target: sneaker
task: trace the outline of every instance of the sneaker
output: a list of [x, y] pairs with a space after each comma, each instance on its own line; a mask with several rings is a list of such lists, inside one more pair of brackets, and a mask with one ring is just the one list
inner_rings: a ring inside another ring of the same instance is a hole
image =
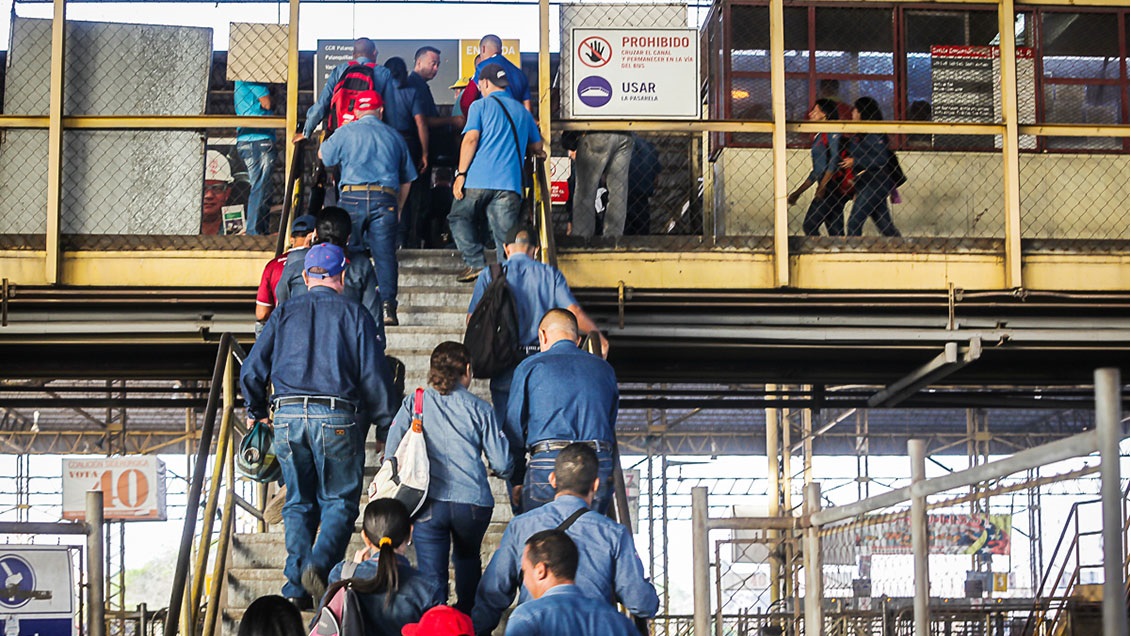
[[476, 281], [483, 268], [475, 268], [468, 266], [456, 276], [457, 281], [463, 283], [472, 282]]
[[396, 313], [396, 305], [389, 301], [385, 301], [382, 304], [383, 324], [387, 326], [396, 326], [400, 324]]
[[286, 495], [286, 487], [282, 486], [273, 497], [268, 500], [264, 508], [263, 516], [266, 523], [272, 525], [276, 525], [282, 523], [282, 509], [285, 503]]
[[312, 597], [321, 600], [326, 591], [327, 585], [327, 580], [325, 575], [312, 565], [306, 567], [302, 573], [301, 582], [304, 590], [308, 592]]

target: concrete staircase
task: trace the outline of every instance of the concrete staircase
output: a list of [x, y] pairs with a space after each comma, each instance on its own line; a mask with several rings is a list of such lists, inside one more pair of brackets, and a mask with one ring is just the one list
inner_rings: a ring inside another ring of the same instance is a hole
[[[406, 366], [406, 393], [426, 384], [431, 351], [438, 343], [449, 340], [462, 342], [468, 305], [474, 285], [455, 282], [455, 274], [464, 267], [456, 252], [433, 250], [403, 250], [398, 253], [400, 268], [399, 310], [400, 326], [387, 328], [388, 346], [387, 353], [400, 359]], [[222, 613], [223, 633], [234, 635], [246, 607], [259, 596], [279, 594], [284, 581], [282, 569], [286, 554], [282, 525], [277, 525], [266, 533], [236, 534], [233, 538], [226, 584], [226, 605]], [[491, 484], [496, 500], [495, 512], [482, 548], [484, 565], [498, 546], [503, 531], [512, 516], [504, 482], [492, 477]], [[371, 438], [366, 447], [366, 485], [376, 471], [378, 462]], [[472, 383], [471, 392], [490, 402], [487, 381], [477, 380]], [[363, 545], [356, 526], [355, 533], [346, 555], [351, 555]], [[416, 562], [410, 545], [408, 557]], [[454, 589], [449, 598], [454, 602]]]

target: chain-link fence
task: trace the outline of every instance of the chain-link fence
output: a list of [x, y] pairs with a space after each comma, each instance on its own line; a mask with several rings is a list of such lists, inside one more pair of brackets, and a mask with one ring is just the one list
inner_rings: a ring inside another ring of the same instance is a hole
[[[98, 236], [101, 249], [173, 248], [270, 249], [274, 243], [264, 236], [277, 229], [282, 197], [282, 138], [273, 121], [263, 128], [212, 128], [201, 115], [275, 116], [285, 111], [286, 24], [231, 24], [228, 33], [217, 33], [211, 28], [178, 26], [176, 17], [149, 16], [151, 24], [125, 23], [138, 18], [122, 13], [97, 14], [101, 21], [89, 21], [89, 6], [68, 5], [63, 78], [51, 78], [48, 62], [52, 55], [51, 20], [39, 17], [45, 5], [16, 3], [11, 24], [11, 43], [4, 75], [4, 115], [47, 116], [54, 79], [62, 79], [64, 121], [60, 210], [64, 247], [90, 245], [90, 240], [73, 238]], [[22, 236], [44, 234], [47, 222], [43, 212], [48, 190], [48, 133], [47, 129], [7, 129], [0, 143], [1, 234]], [[217, 237], [234, 235], [259, 239], [227, 241]], [[161, 117], [177, 117], [166, 126]]]

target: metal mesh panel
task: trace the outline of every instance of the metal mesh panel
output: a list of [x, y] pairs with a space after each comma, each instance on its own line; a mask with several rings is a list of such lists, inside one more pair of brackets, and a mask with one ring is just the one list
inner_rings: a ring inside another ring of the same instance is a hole
[[[1128, 207], [1130, 174], [1126, 154], [1023, 153], [1020, 158], [1021, 235], [1027, 239], [1119, 240], [1125, 247], [1131, 225]], [[1126, 140], [1101, 138], [1074, 139], [1072, 143], [1091, 142], [1095, 145], [1121, 144]], [[1076, 242], [1077, 247], [1088, 247]]]

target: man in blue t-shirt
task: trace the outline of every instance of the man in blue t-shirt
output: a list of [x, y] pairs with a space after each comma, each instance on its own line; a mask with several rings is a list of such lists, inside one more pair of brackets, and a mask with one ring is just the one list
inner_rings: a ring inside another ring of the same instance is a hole
[[504, 240], [507, 232], [518, 223], [523, 191], [523, 167], [527, 153], [544, 158], [543, 142], [536, 123], [530, 113], [507, 93], [508, 77], [504, 68], [496, 64], [487, 64], [480, 70], [478, 87], [484, 98], [473, 103], [468, 110], [458, 167], [453, 180], [454, 201], [448, 218], [453, 238], [467, 266], [456, 278], [461, 282], [473, 282], [485, 266], [484, 247], [478, 236], [478, 221], [485, 213], [495, 241], [499, 262], [505, 261]]
[[494, 64], [502, 67], [505, 71], [508, 82], [507, 91], [515, 100], [521, 102], [528, 111], [532, 112], [532, 99], [529, 87], [529, 82], [522, 70], [503, 56], [502, 51], [502, 42], [498, 35], [488, 34], [483, 37], [480, 42], [480, 53], [476, 65], [476, 72], [473, 79], [477, 81], [483, 77], [482, 71], [487, 65]]
[[[249, 235], [268, 234], [268, 218], [272, 190], [271, 175], [276, 160], [275, 141], [275, 132], [270, 129], [238, 128], [236, 149], [245, 165], [251, 186], [247, 208], [246, 231]], [[236, 116], [272, 116], [272, 99], [266, 84], [236, 80], [234, 90], [234, 103]]]

